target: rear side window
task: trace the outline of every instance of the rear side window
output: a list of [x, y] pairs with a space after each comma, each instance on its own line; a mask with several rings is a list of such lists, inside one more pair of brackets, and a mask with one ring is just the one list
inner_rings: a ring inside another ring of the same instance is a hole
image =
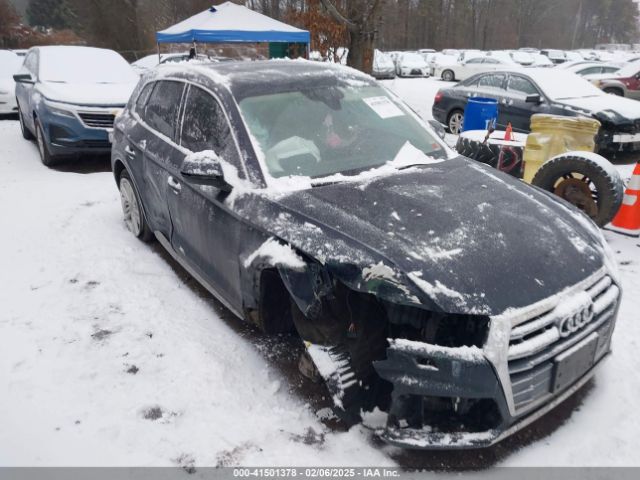
[[508, 90], [513, 92], [524, 95], [535, 95], [539, 94], [538, 89], [528, 80], [522, 77], [518, 76], [511, 76], [509, 80]]
[[192, 86], [189, 91], [185, 105], [181, 138], [181, 145], [193, 152], [199, 152], [205, 150], [212, 150], [221, 155], [232, 140], [230, 129], [220, 106], [214, 97], [203, 89]]
[[145, 120], [151, 128], [173, 140], [178, 111], [184, 86], [184, 83], [173, 81], [158, 81], [148, 100], [145, 110]]
[[480, 78], [478, 82], [479, 87], [494, 89], [502, 89], [503, 83], [504, 85], [505, 75], [503, 74], [489, 74], [491, 75], [486, 75]]
[[585, 75], [598, 74], [602, 72], [602, 68], [600, 67], [588, 67], [590, 68], [583, 69], [578, 71], [577, 73], [581, 75]]

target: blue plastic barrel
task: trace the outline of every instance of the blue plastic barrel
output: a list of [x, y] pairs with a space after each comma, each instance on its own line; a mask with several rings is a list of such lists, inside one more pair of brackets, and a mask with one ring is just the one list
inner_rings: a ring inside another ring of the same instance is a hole
[[497, 120], [498, 112], [498, 102], [494, 99], [479, 97], [474, 97], [468, 99], [464, 114], [464, 119], [462, 131], [473, 130], [486, 130], [491, 122], [495, 122]]

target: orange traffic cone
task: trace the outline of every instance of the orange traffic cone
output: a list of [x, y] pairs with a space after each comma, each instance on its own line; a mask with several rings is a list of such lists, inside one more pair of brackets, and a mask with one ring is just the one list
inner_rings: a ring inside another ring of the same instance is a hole
[[633, 236], [640, 236], [640, 163], [638, 163], [635, 168], [625, 193], [622, 205], [610, 227], [611, 230]]
[[512, 131], [513, 131], [511, 123], [509, 122], [506, 129], [504, 139], [506, 141], [511, 141], [513, 140]]

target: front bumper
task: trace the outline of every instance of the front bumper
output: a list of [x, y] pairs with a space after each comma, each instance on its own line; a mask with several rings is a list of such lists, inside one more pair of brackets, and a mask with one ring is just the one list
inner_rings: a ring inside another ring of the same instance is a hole
[[111, 142], [109, 138], [109, 133], [112, 129], [113, 120], [115, 116], [115, 109], [94, 109], [70, 110], [66, 113], [60, 109], [51, 109], [45, 106], [38, 113], [39, 119], [48, 142], [48, 147], [51, 154], [59, 156], [68, 156], [84, 154], [108, 154], [111, 150]]
[[[504, 439], [542, 417], [576, 392], [594, 375], [596, 369], [608, 355], [619, 304], [620, 290], [611, 277], [600, 271], [573, 288], [563, 300], [549, 299], [515, 315], [492, 317], [485, 347], [444, 347], [403, 340], [390, 340], [386, 359], [373, 364], [380, 377], [393, 384], [392, 401], [387, 426], [377, 432], [383, 440], [393, 445], [410, 449], [468, 449], [488, 447]], [[564, 336], [553, 331], [569, 319], [581, 319], [585, 311], [592, 312], [590, 319], [576, 327], [570, 334]], [[433, 405], [447, 405], [446, 409], [433, 412]], [[568, 308], [579, 308], [570, 314]]]
[[402, 67], [400, 70], [400, 76], [405, 77], [428, 77], [429, 75], [428, 70], [423, 68]]

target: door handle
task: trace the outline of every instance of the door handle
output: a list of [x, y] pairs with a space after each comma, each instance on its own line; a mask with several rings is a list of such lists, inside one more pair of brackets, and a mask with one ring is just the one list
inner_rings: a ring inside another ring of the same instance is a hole
[[167, 182], [170, 187], [177, 193], [181, 191], [181, 185], [173, 176], [169, 176]]

